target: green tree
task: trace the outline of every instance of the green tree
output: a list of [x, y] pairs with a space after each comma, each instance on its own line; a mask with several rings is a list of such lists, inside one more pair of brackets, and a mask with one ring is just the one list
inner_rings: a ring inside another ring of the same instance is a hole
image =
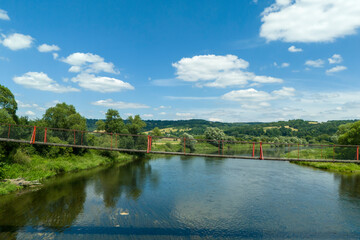
[[101, 131], [105, 130], [105, 122], [103, 120], [99, 120], [95, 123], [96, 127], [96, 130]]
[[1, 121], [0, 123], [3, 123], [14, 124], [15, 122], [12, 116], [4, 109], [0, 109], [0, 121]]
[[151, 134], [154, 136], [162, 136], [162, 134], [159, 128], [157, 127], [156, 127], [152, 130]]
[[68, 105], [65, 103], [59, 103], [54, 107], [50, 107], [52, 108], [47, 109], [43, 117], [44, 122], [48, 128], [49, 127], [56, 128], [73, 129], [85, 131], [86, 129], [86, 119], [83, 117], [78, 113], [76, 111], [75, 107], [72, 105]]
[[135, 117], [129, 116], [127, 120], [128, 120], [128, 125], [127, 123], [126, 127], [131, 135], [132, 134], [136, 135], [140, 133], [142, 129], [146, 127], [146, 123], [143, 121], [142, 120], [139, 115], [135, 115]]
[[125, 127], [125, 125], [117, 110], [112, 109], [108, 109], [107, 114], [106, 112], [105, 128], [106, 132], [111, 133], [122, 133]]
[[14, 96], [10, 90], [6, 87], [0, 84], [0, 109], [4, 109], [11, 115], [13, 119], [17, 122], [17, 118], [16, 114], [17, 108], [17, 103]]
[[195, 146], [196, 142], [197, 142], [193, 136], [187, 133], [185, 133], [184, 132], [183, 137], [182, 143], [180, 143], [183, 147], [184, 141], [185, 138], [185, 144], [186, 148], [189, 148], [191, 153], [192, 152], [196, 151], [195, 150]]
[[218, 128], [214, 127], [207, 127], [204, 133], [206, 139], [211, 140], [210, 144], [217, 146], [219, 145], [219, 141], [222, 140], [226, 140], [226, 136], [224, 132]]
[[[47, 109], [41, 121], [38, 121], [38, 125], [43, 126], [54, 128], [72, 129], [75, 130], [86, 131], [87, 127], [85, 117], [83, 117], [78, 113], [73, 105], [68, 105], [65, 103], [60, 103], [53, 107]], [[81, 140], [81, 134], [75, 132], [62, 130], [58, 131], [48, 131], [48, 138], [50, 142], [74, 144], [74, 139], [76, 144], [80, 144]], [[34, 145], [37, 151], [45, 155], [49, 155], [56, 147], [43, 146], [39, 145]], [[73, 153], [78, 154], [86, 152], [84, 149], [76, 148], [66, 150], [72, 150]], [[85, 133], [82, 138], [82, 141], [86, 146], [87, 140]]]
[[339, 136], [338, 141], [340, 144], [349, 145], [360, 145], [360, 121], [359, 121], [350, 125], [346, 124], [345, 126], [343, 125], [342, 124], [339, 128], [339, 130], [342, 134]]

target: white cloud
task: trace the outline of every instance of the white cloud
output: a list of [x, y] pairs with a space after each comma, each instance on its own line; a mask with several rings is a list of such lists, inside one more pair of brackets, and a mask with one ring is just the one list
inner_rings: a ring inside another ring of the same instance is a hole
[[195, 115], [192, 113], [176, 113], [176, 116], [183, 117], [191, 117]]
[[305, 63], [305, 65], [317, 68], [319, 68], [323, 67], [324, 63], [324, 61], [320, 59], [316, 59], [318, 60], [307, 60]]
[[279, 90], [272, 91], [273, 95], [280, 97], [290, 97], [295, 95], [295, 89], [290, 87], [283, 87]]
[[301, 52], [304, 50], [300, 48], [296, 48], [293, 44], [293, 46], [290, 46], [288, 49], [289, 52]]
[[69, 86], [64, 86], [60, 85], [50, 78], [45, 73], [41, 72], [28, 72], [23, 75], [18, 77], [17, 76], [13, 78], [14, 82], [23, 86], [27, 88], [32, 88], [44, 91], [57, 92], [55, 93], [73, 92], [77, 92], [80, 90]]
[[103, 58], [98, 55], [90, 53], [82, 53], [78, 52], [72, 54], [65, 58], [64, 58], [60, 60], [72, 66], [69, 69], [70, 72], [77, 72], [96, 73], [103, 72], [117, 74], [121, 73], [117, 69], [116, 71], [114, 64], [110, 62], [105, 62]]
[[224, 121], [220, 118], [214, 118], [212, 117], [208, 119], [209, 121], [216, 122], [220, 122]]
[[156, 108], [153, 109], [156, 111], [157, 111], [161, 109], [169, 109], [172, 107], [170, 106], [166, 106], [162, 105]]
[[134, 103], [120, 102], [122, 101], [116, 102], [115, 102], [111, 99], [107, 99], [105, 100], [99, 100], [95, 102], [91, 103], [94, 105], [101, 106], [118, 109], [136, 109], [149, 108], [149, 106], [142, 104]]
[[10, 20], [9, 15], [8, 17], [7, 11], [0, 9], [0, 19], [3, 20]]
[[325, 73], [330, 74], [346, 70], [348, 68], [344, 66], [337, 66], [335, 67], [334, 67], [325, 71], [327, 72]]
[[225, 100], [234, 101], [239, 101], [243, 103], [245, 107], [247, 106], [252, 108], [254, 107], [250, 104], [249, 106], [249, 103], [256, 103], [256, 107], [260, 107], [258, 106], [264, 107], [269, 106], [271, 105], [267, 102], [269, 101], [276, 100], [280, 98], [285, 98], [295, 96], [295, 89], [291, 87], [282, 87], [281, 89], [277, 90], [275, 90], [270, 93], [263, 91], [259, 91], [255, 89], [251, 88], [250, 89], [234, 90], [223, 95], [221, 98]]
[[271, 100], [274, 98], [268, 93], [263, 91], [258, 91], [252, 88], [249, 89], [237, 90], [230, 91], [232, 92], [227, 93], [222, 96], [222, 99], [227, 100], [234, 101], [238, 101], [249, 102], [247, 101], [256, 102], [261, 102]]
[[17, 50], [29, 48], [31, 47], [34, 40], [31, 36], [27, 35], [20, 34], [18, 33], [13, 33], [15, 34], [7, 35], [2, 34], [2, 36], [3, 40], [1, 42], [4, 46], [10, 49], [15, 51]]
[[72, 82], [78, 83], [80, 87], [90, 90], [104, 93], [109, 92], [119, 92], [125, 90], [133, 90], [134, 88], [131, 84], [115, 78], [105, 77], [96, 76], [92, 74], [84, 73], [82, 73], [71, 79]]
[[262, 83], [281, 83], [282, 79], [265, 76], [258, 76], [253, 73], [245, 71], [249, 66], [248, 62], [233, 55], [220, 56], [212, 55], [201, 55], [190, 58], [183, 58], [179, 61], [171, 65], [176, 68], [176, 74], [178, 79], [188, 82], [194, 82], [199, 87], [218, 87], [222, 88], [230, 86], [244, 86], [250, 81]]
[[159, 115], [166, 115], [166, 112], [160, 112]]
[[153, 114], [143, 114], [142, 117], [146, 118], [150, 118], [153, 117]]
[[285, 62], [283, 63], [282, 63], [281, 67], [284, 68], [291, 66], [290, 65], [290, 64]]
[[25, 114], [25, 115], [29, 116], [33, 116], [36, 115], [34, 112], [29, 110], [30, 111], [26, 111]]
[[38, 108], [40, 107], [36, 104], [24, 103], [22, 101], [18, 100], [16, 100], [17, 104], [19, 108]]
[[326, 42], [335, 40], [337, 38], [342, 37], [356, 33], [356, 29], [360, 27], [360, 7], [359, 0], [295, 0], [276, 0], [276, 3], [265, 9], [263, 13], [261, 30], [260, 31], [260, 36], [265, 38], [269, 41], [280, 40], [287, 42]]
[[328, 58], [329, 64], [337, 64], [342, 62], [343, 60], [342, 56], [338, 54], [334, 54], [331, 58]]
[[172, 100], [214, 100], [219, 98], [217, 97], [200, 97], [194, 96], [196, 97], [192, 96], [166, 96], [165, 98]]
[[46, 52], [59, 51], [60, 49], [57, 45], [53, 45], [43, 44], [41, 45], [37, 47], [39, 48], [37, 48], [39, 52]]
[[58, 55], [59, 57], [58, 53], [52, 53], [54, 61], [55, 60], [58, 58]]
[[340, 92], [300, 92], [296, 91], [296, 95], [286, 98], [276, 96], [273, 92], [270, 92], [274, 98], [268, 102], [266, 101], [229, 102], [218, 107], [200, 108], [184, 110], [193, 113], [195, 118], [202, 119], [216, 118], [220, 117], [224, 122], [252, 122], [257, 119], [261, 119], [262, 122], [267, 122], [283, 120], [300, 119], [318, 121], [349, 119], [360, 119], [360, 100], [357, 101], [360, 91], [356, 91], [350, 92], [346, 91]]

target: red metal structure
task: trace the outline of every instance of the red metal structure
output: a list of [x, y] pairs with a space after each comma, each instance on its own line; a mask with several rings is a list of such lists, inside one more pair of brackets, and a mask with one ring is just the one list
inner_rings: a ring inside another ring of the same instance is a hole
[[355, 145], [335, 145], [313, 144], [285, 143], [259, 142], [235, 141], [200, 139], [191, 139], [171, 137], [161, 137], [142, 134], [138, 135], [100, 132], [93, 132], [81, 130], [52, 128], [39, 126], [26, 126], [0, 123], [0, 142], [11, 142], [66, 147], [103, 150], [142, 153], [162, 154], [196, 156], [230, 158], [239, 158], [269, 160], [300, 161], [333, 162], [347, 162], [360, 163], [359, 158], [359, 146]]

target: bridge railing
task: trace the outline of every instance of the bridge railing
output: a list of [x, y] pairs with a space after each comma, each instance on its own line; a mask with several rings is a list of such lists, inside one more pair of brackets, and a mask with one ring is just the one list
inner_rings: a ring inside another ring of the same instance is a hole
[[152, 140], [151, 146], [151, 151], [170, 152], [177, 152], [199, 154], [225, 156], [239, 156], [255, 158], [294, 159], [327, 160], [359, 160], [359, 145], [353, 145], [306, 144], [294, 143], [255, 142], [243, 141], [216, 140], [204, 139], [189, 139], [181, 137], [167, 137], [151, 136]]
[[184, 154], [199, 154], [217, 156], [234, 156], [254, 158], [295, 159], [332, 160], [359, 160], [359, 146], [354, 145], [305, 144], [289, 143], [256, 142], [240, 141], [200, 139], [193, 139], [181, 137], [175, 137], [153, 136], [142, 134], [135, 135], [131, 134], [110, 133], [97, 131], [92, 132], [88, 131], [72, 129], [50, 128], [42, 126], [30, 126], [0, 123], [0, 139], [9, 139], [27, 142], [31, 144], [41, 143], [73, 147], [91, 147], [109, 150], [133, 150], [147, 152], [175, 153]]

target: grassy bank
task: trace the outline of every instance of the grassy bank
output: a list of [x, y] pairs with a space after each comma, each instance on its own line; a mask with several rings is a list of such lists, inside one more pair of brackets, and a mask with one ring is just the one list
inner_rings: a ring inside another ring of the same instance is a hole
[[[111, 163], [119, 163], [123, 162], [126, 163], [132, 161], [133, 156], [124, 153], [120, 153], [115, 157], [110, 158], [99, 154], [99, 152], [91, 151], [81, 156], [72, 155], [64, 157], [64, 156], [53, 158], [47, 158], [36, 155], [31, 156], [29, 162], [21, 164], [15, 163], [3, 166], [3, 170], [7, 179], [23, 178], [30, 181], [38, 180], [40, 181], [45, 179], [62, 173], [71, 172], [88, 169]], [[0, 195], [8, 194], [21, 188], [21, 187], [5, 182], [0, 182]]]
[[[298, 165], [316, 168], [318, 169], [330, 171], [334, 172], [347, 173], [360, 173], [360, 165], [353, 163], [342, 163], [320, 162], [291, 162]], [[319, 149], [306, 149], [300, 150], [300, 158], [311, 159], [332, 159], [335, 155], [335, 159], [342, 159], [342, 157], [337, 154], [334, 155], [333, 149], [329, 148]], [[298, 158], [298, 151], [295, 150], [283, 155], [282, 157], [293, 158]]]
[[302, 166], [306, 166], [320, 169], [334, 172], [349, 173], [360, 173], [360, 166], [359, 164], [349, 163], [332, 163], [314, 162], [294, 162], [294, 163]]

